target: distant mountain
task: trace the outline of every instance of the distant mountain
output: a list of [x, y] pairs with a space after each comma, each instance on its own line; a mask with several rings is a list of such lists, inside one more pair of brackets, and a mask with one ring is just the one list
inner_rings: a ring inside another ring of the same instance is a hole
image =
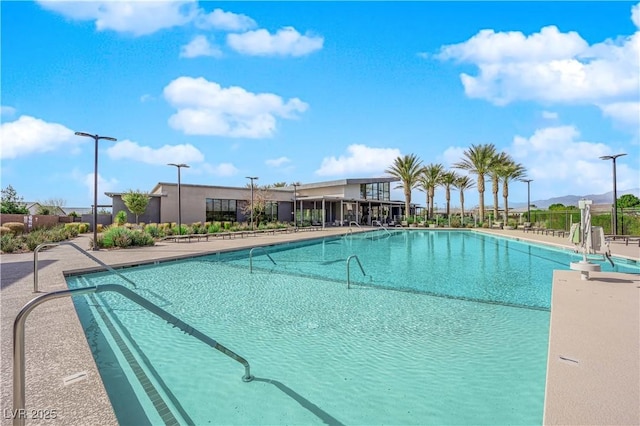
[[[592, 194], [580, 196], [574, 195], [568, 195], [560, 197], [556, 197], [545, 200], [532, 200], [531, 204], [539, 208], [545, 209], [554, 204], [562, 204], [566, 206], [578, 206], [578, 201], [581, 199], [588, 199], [592, 200], [594, 204], [611, 204], [613, 201], [613, 191], [602, 194]], [[626, 194], [632, 194], [640, 198], [640, 188], [633, 188], [635, 189], [619, 190], [617, 192], [617, 196], [618, 198]], [[526, 207], [526, 203], [514, 203], [513, 208]]]

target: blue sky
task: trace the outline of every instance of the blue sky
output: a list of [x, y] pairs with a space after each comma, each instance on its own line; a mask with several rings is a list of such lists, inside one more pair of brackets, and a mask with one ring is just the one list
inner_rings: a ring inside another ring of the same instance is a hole
[[[532, 199], [609, 192], [612, 188], [612, 164], [598, 157], [625, 152], [617, 161], [617, 189], [640, 188], [640, 4], [632, 2], [139, 2], [1, 1], [1, 186], [12, 185], [26, 201], [64, 200], [67, 206], [88, 207], [93, 201], [94, 141], [74, 135], [75, 130], [118, 138], [118, 142], [99, 142], [99, 203], [110, 203], [104, 192], [135, 190], [150, 191], [156, 183], [177, 181], [177, 170], [166, 163], [188, 163], [192, 168], [182, 170], [182, 183], [244, 187], [248, 176], [259, 176], [259, 185], [283, 181], [308, 183], [352, 177], [381, 176], [396, 156], [414, 153], [426, 163], [440, 163], [449, 169], [472, 144], [493, 143], [527, 168]], [[526, 202], [526, 183], [510, 185], [510, 203]], [[466, 193], [466, 206], [478, 204], [476, 189]], [[415, 190], [413, 201], [424, 205], [424, 194]], [[436, 203], [444, 203], [444, 190], [436, 190]], [[458, 206], [458, 193], [454, 192], [451, 205]], [[393, 197], [403, 199], [399, 189]]]

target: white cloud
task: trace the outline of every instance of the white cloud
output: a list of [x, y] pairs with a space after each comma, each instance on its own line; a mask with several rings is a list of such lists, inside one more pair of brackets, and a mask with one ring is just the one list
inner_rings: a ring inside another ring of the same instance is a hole
[[640, 29], [640, 3], [639, 3], [631, 7], [631, 19], [635, 26]]
[[[573, 126], [556, 126], [537, 129], [531, 136], [515, 136], [511, 145], [503, 148], [515, 161], [526, 167], [526, 176], [534, 181], [531, 184], [531, 196], [533, 200], [550, 198], [562, 195], [583, 195], [605, 193], [612, 190], [612, 171], [611, 161], [603, 161], [599, 157], [626, 151], [622, 148], [599, 142], [586, 141], [581, 139], [579, 130]], [[621, 157], [617, 162], [617, 187], [621, 189], [631, 189], [640, 187], [640, 172], [638, 162], [630, 157]], [[461, 174], [466, 174], [461, 170], [452, 168], [452, 164], [461, 160], [466, 149], [462, 147], [450, 147], [444, 152], [445, 166]], [[526, 197], [526, 185], [522, 188], [516, 181], [509, 185], [512, 201], [520, 201], [518, 191]], [[477, 189], [473, 189], [469, 194], [468, 200], [472, 206], [477, 203]], [[490, 184], [486, 183], [485, 202], [491, 195]], [[470, 175], [475, 182], [476, 176]]]
[[[115, 192], [118, 186], [118, 180], [114, 178], [109, 180], [105, 179], [98, 172], [98, 189], [97, 193], [98, 205], [111, 205], [112, 201], [110, 197], [106, 196], [104, 192]], [[87, 190], [87, 198], [93, 205], [94, 195], [94, 173], [90, 173], [82, 176], [82, 181]]]
[[347, 155], [342, 155], [337, 158], [333, 156], [324, 158], [319, 169], [314, 172], [318, 175], [325, 176], [337, 175], [376, 174], [383, 174], [385, 169], [400, 155], [400, 150], [393, 148], [374, 148], [366, 146], [362, 144], [353, 144], [347, 147]]
[[612, 118], [616, 122], [623, 126], [628, 127], [637, 133], [640, 132], [640, 102], [634, 101], [628, 102], [620, 102], [602, 105], [600, 107], [604, 115]]
[[39, 0], [40, 7], [51, 10], [71, 19], [95, 21], [97, 31], [111, 30], [118, 32], [130, 33], [135, 36], [147, 35], [163, 29], [183, 25], [193, 20], [197, 15], [199, 11], [196, 0], [174, 1], [61, 1]]
[[221, 57], [223, 52], [216, 46], [211, 44], [207, 38], [202, 35], [200, 35], [193, 38], [188, 44], [181, 47], [180, 57], [191, 58], [202, 56]]
[[5, 116], [12, 116], [16, 113], [16, 109], [13, 107], [3, 105], [1, 106], [0, 107], [0, 115]]
[[206, 173], [214, 175], [220, 177], [227, 177], [236, 175], [239, 171], [233, 164], [229, 163], [221, 163], [217, 165], [206, 164], [201, 167]]
[[10, 159], [33, 154], [53, 151], [61, 149], [74, 149], [81, 144], [86, 143], [86, 138], [75, 137], [74, 132], [61, 124], [51, 123], [30, 116], [22, 115], [18, 120], [10, 122], [5, 122], [0, 125], [0, 140], [2, 140], [2, 148], [0, 154], [0, 158], [5, 159]]
[[256, 22], [251, 18], [242, 14], [237, 14], [230, 12], [226, 12], [220, 9], [216, 9], [208, 14], [201, 12], [195, 22], [197, 27], [204, 29], [213, 29], [225, 31], [244, 31], [256, 27]]
[[145, 94], [140, 97], [140, 102], [144, 103], [147, 102], [155, 100], [155, 99], [152, 95], [148, 94]]
[[558, 113], [549, 111], [542, 111], [542, 117], [545, 119], [551, 120], [555, 120], [559, 117]]
[[106, 152], [111, 159], [118, 160], [132, 160], [148, 164], [161, 165], [165, 165], [168, 163], [195, 163], [204, 161], [204, 155], [196, 148], [192, 145], [188, 144], [172, 145], [165, 145], [159, 148], [153, 148], [146, 146], [142, 146], [129, 140], [123, 140], [109, 147]]
[[265, 161], [265, 164], [271, 167], [280, 167], [285, 164], [289, 163], [292, 161], [288, 158], [283, 156], [276, 159], [269, 159]]
[[227, 35], [227, 44], [233, 49], [242, 54], [258, 56], [292, 56], [297, 57], [306, 55], [322, 48], [324, 40], [323, 37], [308, 34], [302, 35], [292, 27], [285, 27], [277, 31], [275, 35], [270, 34], [267, 30], [261, 29], [240, 34], [231, 34]]
[[[527, 36], [520, 32], [495, 32], [491, 30], [483, 30], [465, 42], [442, 47], [437, 57], [442, 60], [454, 60], [475, 65], [479, 72], [474, 76], [464, 73], [460, 77], [468, 97], [485, 99], [497, 105], [504, 105], [516, 101], [526, 100], [544, 103], [595, 105], [602, 108], [606, 115], [616, 120], [619, 115], [604, 111], [604, 106], [621, 102], [637, 101], [640, 93], [640, 31], [629, 36], [590, 45], [576, 32], [561, 33], [555, 26], [548, 26], [533, 34]], [[636, 23], [640, 18], [639, 5], [632, 7], [632, 18]]]
[[[536, 191], [536, 198], [546, 198], [558, 195], [559, 188], [565, 188], [562, 193], [578, 195], [609, 192], [612, 186], [611, 163], [601, 160], [600, 156], [609, 155], [619, 150], [603, 143], [582, 141], [578, 129], [573, 126], [560, 126], [537, 129], [531, 137], [515, 136], [513, 143], [507, 150], [515, 160], [526, 166], [528, 176], [535, 181]], [[634, 188], [638, 187], [638, 178], [640, 172], [637, 168], [637, 162], [629, 162], [619, 161], [617, 165], [617, 186], [623, 189]]]
[[296, 97], [285, 102], [281, 97], [274, 94], [266, 93], [255, 94], [236, 86], [225, 88], [214, 82], [210, 82], [203, 78], [179, 77], [167, 85], [164, 89], [165, 99], [174, 107], [179, 110], [169, 118], [169, 123], [172, 128], [182, 131], [186, 134], [254, 138], [263, 138], [272, 136], [276, 129], [276, 117], [292, 119], [297, 117], [297, 113], [304, 112], [309, 106]]
[[[446, 167], [450, 169], [455, 163], [459, 162], [464, 155], [466, 149], [461, 147], [449, 147], [444, 151], [443, 156], [443, 162]], [[461, 171], [456, 169], [456, 172], [460, 174], [465, 174]]]

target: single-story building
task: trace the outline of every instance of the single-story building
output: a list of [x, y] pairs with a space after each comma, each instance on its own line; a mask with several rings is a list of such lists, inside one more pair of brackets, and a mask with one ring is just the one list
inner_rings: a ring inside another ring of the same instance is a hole
[[[391, 177], [378, 178], [346, 179], [281, 187], [266, 188], [257, 186], [235, 187], [182, 184], [160, 182], [149, 193], [151, 199], [146, 212], [138, 217], [138, 222], [151, 223], [179, 222], [178, 208], [181, 207], [180, 221], [184, 224], [217, 221], [248, 222], [250, 217], [252, 198], [255, 207], [259, 205], [267, 221], [293, 222], [295, 218], [298, 224], [305, 222], [324, 226], [329, 225], [347, 225], [352, 221], [362, 224], [371, 225], [373, 220], [388, 221], [400, 218], [404, 214], [405, 202], [390, 200], [391, 189], [389, 185], [399, 179]], [[135, 216], [128, 211], [122, 199], [122, 193], [107, 193], [112, 199], [113, 215], [125, 210], [129, 222], [135, 222]], [[415, 207], [412, 203], [410, 214], [414, 214]]]

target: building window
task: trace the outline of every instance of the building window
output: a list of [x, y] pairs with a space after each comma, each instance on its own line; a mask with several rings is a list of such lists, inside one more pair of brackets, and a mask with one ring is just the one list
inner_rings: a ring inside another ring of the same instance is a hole
[[277, 222], [278, 220], [278, 203], [276, 202], [266, 202], [265, 204], [265, 208], [264, 212], [265, 216], [265, 221], [268, 222]]
[[206, 199], [206, 221], [211, 222], [215, 221], [222, 222], [233, 222], [237, 221], [237, 200], [213, 199]]
[[390, 201], [390, 182], [377, 182], [375, 183], [361, 184], [360, 191], [361, 197], [362, 199], [375, 200]]

